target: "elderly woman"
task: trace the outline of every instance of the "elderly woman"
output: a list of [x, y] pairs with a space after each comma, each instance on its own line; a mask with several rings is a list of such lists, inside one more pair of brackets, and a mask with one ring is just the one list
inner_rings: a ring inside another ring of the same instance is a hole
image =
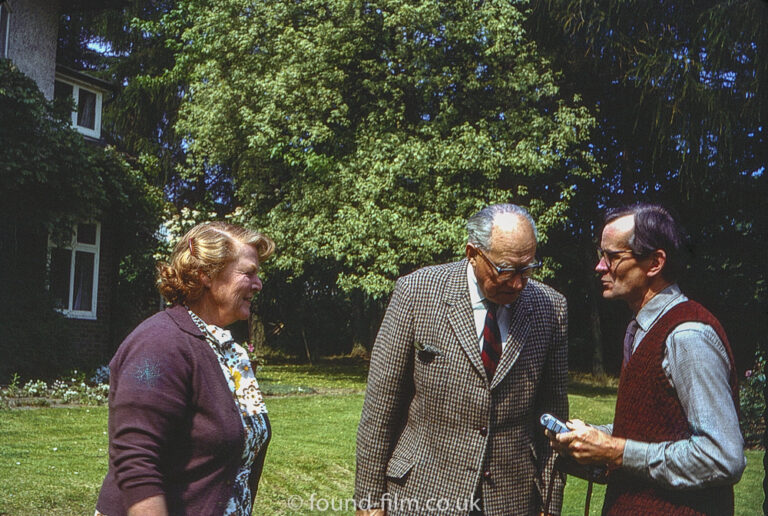
[[273, 253], [274, 243], [264, 235], [220, 221], [197, 225], [182, 238], [173, 251], [169, 264], [159, 265], [159, 290], [172, 306], [142, 322], [122, 343], [110, 364], [111, 377], [109, 401], [109, 468], [99, 496], [96, 513], [109, 516], [185, 514], [194, 515], [250, 515], [270, 435], [270, 427], [264, 403], [246, 351], [234, 341], [225, 327], [249, 316], [252, 296], [263, 287], [258, 275], [260, 264]]

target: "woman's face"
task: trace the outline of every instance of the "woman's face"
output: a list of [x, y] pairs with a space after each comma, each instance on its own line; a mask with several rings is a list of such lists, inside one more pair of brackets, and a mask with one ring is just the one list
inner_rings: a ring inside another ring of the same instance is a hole
[[207, 323], [224, 327], [238, 320], [244, 320], [248, 318], [253, 295], [262, 288], [262, 282], [258, 276], [259, 266], [258, 254], [254, 246], [240, 244], [235, 258], [213, 279], [206, 282], [208, 287], [206, 294], [208, 295], [214, 312]]

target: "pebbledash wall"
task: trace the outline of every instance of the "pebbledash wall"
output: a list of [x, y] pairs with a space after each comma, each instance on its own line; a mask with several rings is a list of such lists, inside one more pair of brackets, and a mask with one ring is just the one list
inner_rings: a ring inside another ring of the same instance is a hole
[[34, 80], [47, 99], [53, 99], [56, 57], [58, 38], [58, 22], [59, 0], [5, 0], [10, 10], [10, 22], [8, 44], [8, 58], [14, 62], [21, 72]]

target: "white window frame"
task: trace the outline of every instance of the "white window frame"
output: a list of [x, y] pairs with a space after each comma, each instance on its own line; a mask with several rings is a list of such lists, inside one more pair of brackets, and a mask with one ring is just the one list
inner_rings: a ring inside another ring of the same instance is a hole
[[[51, 251], [54, 248], [71, 250], [69, 286], [67, 308], [57, 308], [58, 311], [69, 318], [95, 320], [97, 319], [97, 310], [98, 302], [97, 298], [98, 290], [101, 232], [101, 224], [97, 222], [88, 222], [96, 225], [95, 244], [87, 244], [77, 242], [77, 225], [73, 233], [71, 242], [67, 245], [56, 245], [51, 238], [49, 238], [48, 249], [48, 257], [49, 271], [52, 255]], [[78, 251], [94, 254], [93, 275], [91, 305], [91, 310], [72, 310], [75, 286], [75, 280], [76, 254]]]
[[[102, 102], [103, 98], [103, 92], [99, 90], [77, 82], [72, 80], [57, 76], [55, 81], [70, 85], [73, 90], [73, 97], [75, 108], [71, 114], [71, 122], [73, 127], [77, 129], [80, 133], [99, 140], [101, 136]], [[94, 123], [94, 130], [77, 124], [78, 113], [77, 108], [79, 104], [79, 95], [81, 89], [89, 92], [95, 94], [96, 97]]]
[[0, 27], [0, 36], [4, 33], [4, 39], [2, 47], [3, 52], [0, 53], [0, 58], [7, 58], [9, 54], [8, 50], [10, 30], [10, 20], [12, 12], [9, 5], [9, 2], [0, 0], [0, 21], [2, 18], [2, 12], [7, 12], [6, 16], [5, 27]]

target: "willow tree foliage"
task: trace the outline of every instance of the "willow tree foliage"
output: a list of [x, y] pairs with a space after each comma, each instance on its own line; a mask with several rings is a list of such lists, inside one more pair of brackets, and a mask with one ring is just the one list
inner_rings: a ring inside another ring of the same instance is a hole
[[692, 236], [692, 264], [683, 286], [690, 295], [703, 302], [723, 320], [742, 368], [750, 364], [754, 346], [765, 345], [768, 328], [764, 307], [768, 293], [762, 255], [768, 233], [768, 212], [764, 209], [768, 183], [764, 168], [768, 158], [768, 95], [765, 88], [768, 77], [768, 3], [754, 0], [646, 2], [637, 0], [587, 2], [580, 0], [535, 0], [528, 30], [563, 72], [562, 90], [581, 94], [585, 104], [594, 107], [598, 123], [591, 136], [595, 156], [604, 167], [601, 181], [579, 185], [586, 203], [572, 203], [566, 235], [576, 235], [570, 255], [588, 258], [567, 276], [576, 280], [565, 289], [572, 307], [591, 306], [592, 334], [587, 336], [578, 323], [583, 317], [575, 313], [572, 334], [601, 341], [600, 323], [609, 323], [607, 342], [620, 341], [627, 317], [587, 298], [586, 303], [575, 302], [593, 280], [588, 274], [579, 279], [578, 270], [587, 271], [601, 207], [642, 200], [664, 203], [678, 213]]
[[425, 264], [454, 259], [463, 251], [465, 217], [488, 203], [514, 202], [531, 208], [544, 238], [572, 201], [574, 177], [592, 176], [599, 172], [584, 143], [594, 121], [577, 97], [560, 95], [554, 73], [524, 29], [526, 2], [460, 0], [443, 2], [379, 1], [197, 0], [189, 3], [190, 25], [179, 62], [193, 77], [178, 126], [191, 136], [189, 150], [197, 166], [231, 165], [244, 218], [266, 229], [279, 243], [275, 266], [296, 279], [316, 267], [332, 272], [331, 283], [347, 292], [363, 292], [374, 299], [387, 296], [396, 276]]
[[175, 127], [179, 107], [186, 89], [186, 77], [174, 68], [185, 20], [182, 2], [172, 0], [152, 2], [141, 0], [125, 0], [115, 6], [68, 12], [61, 17], [59, 32], [58, 61], [100, 76], [121, 86], [120, 91], [104, 107], [103, 122], [106, 139], [121, 150], [135, 157], [149, 179], [180, 206], [199, 203], [207, 198], [203, 179], [185, 174], [186, 152], [184, 148], [184, 135], [176, 132]]

